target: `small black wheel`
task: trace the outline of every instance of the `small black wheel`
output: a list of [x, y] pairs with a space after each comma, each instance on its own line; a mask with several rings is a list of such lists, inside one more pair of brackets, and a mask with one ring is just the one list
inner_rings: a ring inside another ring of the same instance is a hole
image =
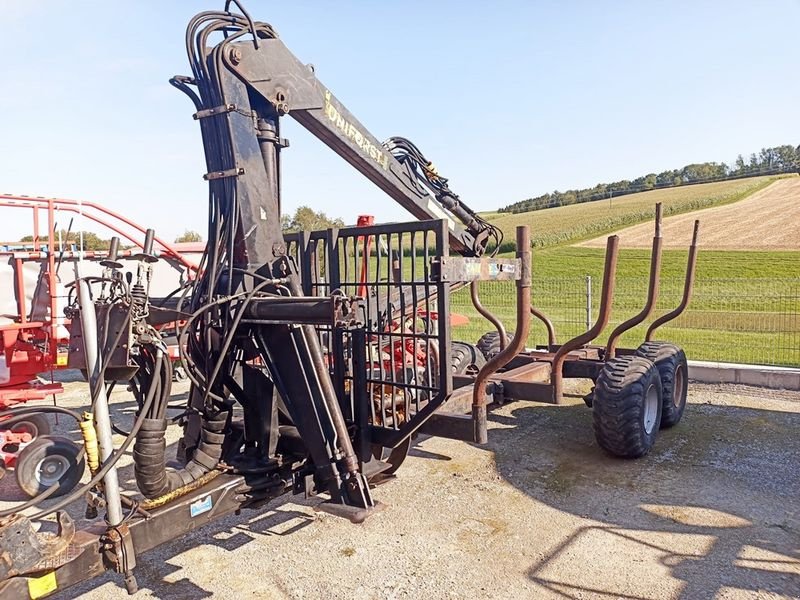
[[23, 419], [13, 422], [10, 426], [0, 423], [0, 429], [12, 431], [16, 433], [30, 433], [33, 441], [40, 436], [46, 435], [50, 434], [52, 429], [49, 420], [44, 413], [26, 415]]
[[77, 460], [81, 448], [68, 439], [56, 436], [40, 436], [22, 450], [18, 456], [15, 467], [16, 480], [20, 488], [30, 497], [34, 497], [40, 494], [56, 483], [60, 482], [60, 488], [50, 497], [56, 497], [65, 494], [75, 487], [82, 477], [85, 467], [85, 462], [83, 458]]
[[[494, 357], [501, 351], [500, 344], [500, 335], [496, 330], [485, 333], [477, 342], [476, 347], [480, 350], [487, 361]], [[514, 334], [513, 332], [507, 332], [506, 336], [508, 341], [509, 342], [513, 340]]]
[[652, 341], [643, 343], [637, 350], [636, 354], [647, 358], [655, 364], [659, 372], [662, 386], [663, 406], [661, 424], [661, 428], [668, 428], [677, 424], [681, 419], [686, 405], [688, 389], [688, 367], [685, 352], [679, 347], [671, 343]]
[[174, 382], [180, 382], [184, 381], [188, 379], [188, 375], [184, 369], [180, 364], [176, 364], [173, 368], [172, 377]]
[[612, 359], [606, 363], [597, 379], [592, 405], [595, 436], [599, 445], [611, 454], [627, 458], [636, 458], [646, 455], [654, 444], [662, 416], [662, 391], [659, 373], [654, 363], [645, 357], [631, 355]]
[[451, 342], [451, 362], [453, 374], [466, 375], [470, 375], [475, 376], [482, 367], [486, 364], [486, 360], [483, 354], [477, 347], [465, 342], [457, 341]]
[[398, 470], [406, 458], [410, 449], [411, 443], [411, 436], [409, 436], [398, 446], [394, 448], [387, 448], [377, 444], [373, 444], [372, 449], [372, 453], [375, 458], [389, 464], [390, 468], [381, 472], [382, 475], [392, 475]]

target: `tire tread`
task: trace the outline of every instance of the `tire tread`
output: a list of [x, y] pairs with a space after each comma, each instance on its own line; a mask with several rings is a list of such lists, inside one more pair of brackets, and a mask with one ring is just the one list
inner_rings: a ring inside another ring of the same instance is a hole
[[656, 383], [660, 390], [660, 379], [655, 365], [649, 360], [643, 357], [631, 355], [612, 359], [605, 366], [597, 379], [593, 401], [593, 422], [595, 435], [599, 445], [607, 451], [617, 456], [629, 458], [637, 458], [646, 455], [652, 446], [659, 423], [661, 408], [660, 402], [656, 425], [650, 435], [646, 434], [642, 425], [644, 397], [652, 382]]

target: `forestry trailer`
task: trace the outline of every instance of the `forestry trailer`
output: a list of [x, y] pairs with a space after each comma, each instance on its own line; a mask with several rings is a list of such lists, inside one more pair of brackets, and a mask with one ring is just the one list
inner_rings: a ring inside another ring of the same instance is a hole
[[[687, 370], [684, 352], [672, 344], [650, 341], [657, 327], [681, 313], [691, 296], [697, 234], [695, 229], [682, 304], [650, 325], [645, 343], [634, 349], [617, 348], [620, 335], [650, 316], [657, 298], [661, 250], [660, 213], [657, 209], [648, 299], [642, 311], [613, 330], [606, 345], [590, 345], [608, 323], [612, 303], [618, 238], [609, 237], [598, 321], [584, 334], [558, 345], [552, 323], [531, 302], [531, 254], [528, 227], [516, 228], [516, 257], [499, 258], [501, 231], [465, 205], [415, 144], [399, 136], [380, 143], [285, 45], [271, 25], [253, 20], [237, 1], [228, 1], [223, 11], [202, 12], [189, 21], [185, 41], [192, 73], [170, 81], [192, 101], [204, 143], [209, 191], [207, 246], [197, 273], [181, 293], [159, 300], [148, 295], [149, 272], [156, 258], [152, 233], [144, 242], [134, 274], [112, 266], [103, 277], [79, 277], [71, 307], [70, 364], [86, 371], [92, 398], [91, 415], [50, 407], [78, 419], [83, 437], [81, 450], [65, 458], [75, 470], [89, 466], [90, 480], [41, 508], [39, 501], [58, 491], [59, 480], [22, 506], [0, 513], [0, 598], [40, 597], [110, 570], [121, 573], [130, 593], [137, 591], [134, 570], [138, 555], [221, 517], [263, 504], [288, 492], [323, 496], [318, 508], [359, 523], [376, 510], [375, 485], [392, 478], [417, 433], [486, 443], [488, 408], [517, 398], [560, 404], [563, 377], [589, 378], [596, 384], [586, 403], [592, 406], [597, 442], [609, 454], [635, 459], [650, 451], [660, 427], [677, 424], [686, 403]], [[281, 135], [281, 119], [289, 115], [409, 211], [417, 221], [286, 234], [281, 231], [281, 155], [289, 143]], [[157, 326], [180, 321], [179, 344], [192, 389], [180, 416], [179, 467], [167, 467], [166, 440], [172, 368]], [[495, 328], [476, 345], [451, 340], [450, 293], [459, 286], [470, 286], [474, 306]], [[106, 384], [113, 381], [128, 381], [140, 406], [122, 444], [113, 445]], [[516, 290], [516, 323], [513, 335], [479, 302], [478, 281], [504, 281]], [[137, 490], [121, 490], [116, 471], [117, 460], [131, 448]], [[63, 507], [81, 500], [95, 524], [79, 531]], [[548, 325], [548, 344], [526, 349], [532, 317]], [[55, 513], [58, 532], [41, 533], [35, 522]], [[25, 407], [5, 413], [17, 419], [42, 407]]]

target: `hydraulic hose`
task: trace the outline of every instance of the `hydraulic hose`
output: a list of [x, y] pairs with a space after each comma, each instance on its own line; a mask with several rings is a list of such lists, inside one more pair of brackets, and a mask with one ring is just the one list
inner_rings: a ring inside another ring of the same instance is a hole
[[[133, 442], [148, 409], [152, 403], [156, 386], [151, 384], [150, 389], [143, 406], [133, 426], [130, 434], [118, 449], [114, 451], [107, 461], [103, 463], [88, 483], [77, 488], [71, 493], [61, 498], [57, 503], [38, 512], [30, 517], [31, 520], [39, 519], [63, 508], [81, 497], [99, 483], [110, 469], [122, 456]], [[37, 496], [28, 500], [22, 504], [6, 510], [0, 511], [0, 518], [12, 515], [35, 505], [54, 494], [60, 487], [61, 483], [57, 482]], [[19, 409], [19, 413], [38, 412], [62, 412], [75, 417], [80, 421], [80, 415], [72, 411], [58, 407], [27, 407]], [[82, 447], [78, 456], [81, 457], [86, 449]]]
[[167, 469], [165, 458], [166, 445], [165, 434], [169, 421], [164, 418], [148, 418], [143, 420], [142, 426], [137, 435], [133, 453], [135, 479], [140, 492], [148, 499], [158, 498], [192, 482], [216, 468], [222, 456], [222, 447], [231, 409], [223, 408], [212, 414], [204, 412], [202, 416], [201, 435], [200, 442], [187, 465], [183, 468], [178, 470]]
[[[20, 420], [25, 416], [29, 414], [42, 413], [52, 413], [65, 414], [80, 422], [82, 419], [81, 415], [75, 411], [65, 408], [57, 406], [25, 406], [21, 407], [16, 407], [9, 410], [0, 411], [0, 426], [4, 427], [8, 427], [8, 425]], [[7, 419], [4, 417], [11, 417]]]

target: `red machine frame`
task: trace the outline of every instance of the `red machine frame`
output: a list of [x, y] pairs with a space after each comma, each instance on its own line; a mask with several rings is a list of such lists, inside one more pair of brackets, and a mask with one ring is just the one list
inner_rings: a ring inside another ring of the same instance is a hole
[[[59, 260], [76, 258], [77, 253], [60, 248], [56, 239], [56, 217], [59, 212], [75, 213], [102, 226], [132, 244], [141, 246], [147, 229], [127, 218], [96, 203], [69, 199], [20, 196], [0, 194], [0, 207], [26, 209], [32, 212], [33, 233], [31, 242], [0, 241], [0, 259], [8, 257], [14, 269], [14, 290], [17, 306], [15, 322], [0, 325], [1, 348], [10, 376], [8, 381], [0, 384], [0, 410], [31, 400], [40, 400], [52, 396], [54, 401], [57, 395], [63, 392], [63, 386], [53, 380], [53, 370], [67, 368], [67, 351], [68, 337], [58, 335], [70, 321], [58, 310], [58, 296], [57, 253]], [[24, 262], [44, 263], [46, 267], [40, 275], [46, 282], [49, 298], [49, 314], [44, 319], [30, 320], [26, 296], [23, 267]], [[29, 432], [0, 430], [0, 466], [13, 467], [18, 451], [33, 439]], [[159, 255], [186, 268], [189, 278], [196, 274], [198, 266], [184, 256], [169, 243], [157, 237], [154, 241], [162, 247]], [[93, 251], [84, 251], [81, 256], [92, 261], [104, 258], [103, 254]], [[50, 383], [39, 382], [37, 375], [50, 372]], [[42, 233], [42, 211], [46, 217], [46, 235]], [[170, 348], [170, 357], [178, 358], [177, 349]], [[126, 249], [119, 256], [130, 256], [133, 252]]]

